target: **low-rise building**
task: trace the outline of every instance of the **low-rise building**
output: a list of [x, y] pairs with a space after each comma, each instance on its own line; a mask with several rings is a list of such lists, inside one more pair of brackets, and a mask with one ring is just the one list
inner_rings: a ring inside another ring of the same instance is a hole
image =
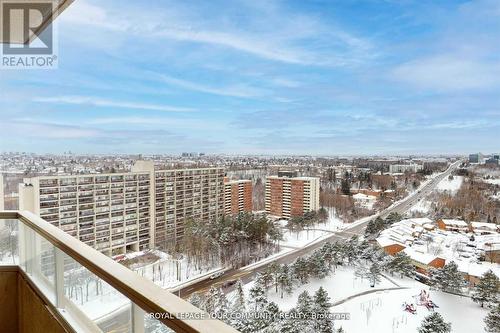
[[470, 225], [470, 231], [474, 232], [476, 234], [481, 234], [479, 235], [486, 234], [490, 234], [499, 232], [500, 228], [500, 226], [494, 223], [478, 222], [471, 222]]
[[406, 247], [405, 245], [395, 240], [388, 237], [378, 237], [376, 240], [378, 245], [383, 249], [386, 254], [390, 255], [394, 255], [404, 250]]
[[362, 193], [357, 193], [352, 196], [352, 197], [357, 205], [364, 208], [368, 209], [372, 209], [377, 199], [377, 197], [371, 195], [367, 195]]
[[439, 229], [444, 230], [451, 231], [464, 232], [464, 233], [469, 231], [469, 226], [465, 221], [456, 219], [438, 219], [436, 223]]
[[406, 254], [411, 258], [412, 263], [415, 267], [417, 272], [426, 276], [429, 276], [429, 271], [433, 268], [440, 268], [444, 267], [446, 262], [444, 258], [439, 257], [439, 256], [423, 252], [416, 251], [416, 250], [411, 248], [407, 248], [402, 251]]
[[389, 166], [389, 171], [391, 174], [402, 173], [408, 172], [415, 173], [422, 170], [423, 166], [419, 164], [393, 164]]

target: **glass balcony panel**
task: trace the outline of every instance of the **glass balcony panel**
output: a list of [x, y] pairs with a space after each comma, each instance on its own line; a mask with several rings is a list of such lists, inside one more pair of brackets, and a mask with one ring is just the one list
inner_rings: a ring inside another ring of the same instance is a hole
[[155, 319], [153, 315], [145, 313], [144, 318], [144, 333], [175, 333], [175, 331], [169, 328], [161, 322], [159, 320]]
[[0, 220], [0, 265], [19, 265], [19, 242], [18, 238], [19, 232], [19, 222], [16, 220]]
[[115, 289], [110, 285], [70, 257], [63, 253], [64, 259], [64, 294], [66, 299], [73, 305], [99, 329], [102, 333], [111, 332], [115, 332], [132, 333], [132, 318], [131, 314], [132, 304], [130, 300]]

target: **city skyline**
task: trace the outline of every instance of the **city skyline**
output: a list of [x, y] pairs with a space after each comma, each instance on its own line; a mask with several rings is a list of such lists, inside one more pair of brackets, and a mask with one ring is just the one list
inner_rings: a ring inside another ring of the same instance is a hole
[[179, 3], [153, 0], [148, 8], [130, 3], [86, 1], [79, 0], [70, 7], [56, 24], [59, 35], [59, 67], [55, 70], [1, 70], [0, 99], [2, 103], [0, 131], [0, 151], [20, 151], [58, 153], [70, 150], [77, 153], [173, 153], [200, 151], [209, 153], [298, 155], [373, 154], [419, 154], [493, 152], [497, 150], [496, 132], [500, 129], [499, 91], [500, 85], [500, 47], [496, 41], [500, 36], [500, 3], [493, 1], [452, 1], [440, 2], [346, 1], [336, 4], [325, 1], [300, 2], [294, 1]]

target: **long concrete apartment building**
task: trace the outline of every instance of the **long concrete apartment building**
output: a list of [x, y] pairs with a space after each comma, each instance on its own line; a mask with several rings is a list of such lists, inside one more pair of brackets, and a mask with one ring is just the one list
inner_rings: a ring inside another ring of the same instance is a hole
[[151, 188], [152, 178], [149, 172], [137, 173], [122, 173], [87, 175], [53, 176], [43, 176], [24, 179], [23, 183], [19, 185], [19, 210], [28, 210], [38, 215], [45, 220], [90, 246], [109, 255], [120, 253], [130, 250], [137, 251], [151, 247], [152, 234], [151, 221], [154, 197]]
[[252, 180], [233, 180], [225, 179], [224, 186], [224, 209], [225, 215], [235, 215], [244, 212], [252, 212], [253, 204], [252, 195], [253, 189]]
[[156, 171], [151, 161], [139, 161], [132, 167], [132, 172], [107, 174], [56, 176], [42, 176], [24, 179], [23, 183], [19, 185], [19, 209], [31, 211], [56, 226], [90, 246], [106, 254], [111, 255], [150, 248], [168, 249], [174, 247], [183, 236], [185, 222], [189, 219], [200, 219], [208, 221], [218, 218], [224, 214], [224, 170], [219, 168], [163, 170]]
[[208, 222], [220, 218], [224, 213], [224, 168], [198, 168], [188, 169], [154, 170], [153, 162], [145, 161], [138, 161], [131, 170], [136, 172], [149, 171], [154, 177], [154, 216], [152, 220], [154, 231], [154, 243], [156, 248], [165, 249], [175, 247], [184, 234], [184, 224], [191, 219], [197, 219]]
[[301, 216], [310, 211], [314, 211], [319, 209], [319, 193], [320, 191], [319, 178], [315, 177], [299, 177], [277, 176], [270, 176], [266, 178], [265, 197], [265, 207], [268, 214], [274, 216], [287, 219], [296, 216]]

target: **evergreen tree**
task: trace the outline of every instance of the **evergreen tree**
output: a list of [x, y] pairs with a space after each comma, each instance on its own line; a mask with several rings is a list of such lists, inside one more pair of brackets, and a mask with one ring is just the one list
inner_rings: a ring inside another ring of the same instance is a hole
[[309, 264], [311, 275], [312, 275], [316, 278], [321, 279], [325, 278], [330, 272], [324, 258], [322, 254], [318, 251], [309, 257]]
[[235, 290], [235, 298], [233, 306], [233, 310], [237, 312], [244, 312], [246, 308], [245, 305], [245, 296], [241, 279], [239, 279], [236, 285]]
[[287, 293], [288, 294], [292, 292], [293, 282], [293, 278], [288, 265], [285, 264], [281, 266], [281, 270], [278, 276], [278, 282], [280, 294], [280, 296], [282, 299], [285, 293]]
[[252, 310], [257, 312], [262, 310], [267, 304], [268, 302], [264, 289], [260, 284], [256, 283], [252, 287], [249, 292], [249, 301]]
[[486, 306], [491, 306], [495, 305], [498, 301], [498, 291], [500, 286], [500, 282], [497, 276], [493, 272], [492, 270], [489, 270], [481, 277], [478, 283], [473, 290], [472, 301], [479, 303], [483, 307], [486, 303]]
[[352, 236], [349, 240], [345, 245], [343, 248], [346, 257], [349, 263], [353, 263], [358, 256], [359, 245], [357, 236]]
[[298, 314], [302, 316], [304, 318], [309, 319], [312, 312], [312, 308], [313, 300], [311, 296], [309, 294], [307, 290], [306, 290], [299, 294], [297, 302], [296, 308], [295, 308]]
[[221, 319], [225, 317], [229, 311], [229, 304], [227, 299], [224, 293], [220, 287], [217, 291], [214, 304], [215, 306], [214, 310], [215, 314], [219, 316], [218, 318], [222, 318]]
[[437, 312], [434, 312], [423, 319], [421, 326], [418, 329], [418, 333], [451, 333], [451, 323], [446, 323], [441, 315]]
[[202, 297], [197, 293], [193, 293], [190, 297], [189, 300], [190, 303], [196, 307], [200, 309], [204, 310], [204, 301]]
[[301, 284], [304, 284], [308, 282], [309, 278], [309, 269], [307, 261], [304, 258], [300, 257], [296, 259], [296, 261], [292, 264], [292, 268], [294, 276], [298, 279]]
[[351, 194], [350, 190], [351, 184], [349, 179], [342, 179], [341, 184], [341, 188], [342, 194], [346, 195], [350, 195]]
[[382, 269], [380, 263], [377, 261], [361, 261], [356, 268], [355, 273], [355, 275], [360, 277], [369, 279], [372, 285], [373, 286], [374, 286], [379, 282], [381, 281], [380, 277], [382, 273]]
[[288, 312], [289, 319], [286, 319], [282, 320], [280, 333], [313, 333], [312, 328], [305, 330], [304, 329], [303, 325], [304, 327], [305, 322], [304, 322], [300, 319], [299, 318], [299, 314], [295, 308], [293, 308]]
[[213, 314], [215, 313], [216, 305], [216, 300], [218, 295], [218, 291], [213, 285], [209, 290], [208, 294], [206, 296], [205, 307], [205, 311], [209, 313], [209, 314]]
[[402, 278], [403, 276], [410, 277], [414, 277], [414, 268], [410, 257], [403, 252], [399, 252], [389, 260], [385, 266], [385, 270], [392, 274], [398, 273]]
[[328, 294], [324, 288], [320, 287], [316, 292], [313, 299], [313, 310], [316, 316], [316, 320], [313, 320], [313, 324], [315, 332], [322, 333], [333, 333], [333, 327], [334, 325], [333, 320], [330, 316], [330, 307], [332, 306], [330, 302], [330, 298]]
[[500, 333], [500, 303], [497, 303], [490, 311], [484, 320], [485, 324], [486, 324], [485, 331], [489, 333]]
[[458, 266], [452, 261], [444, 266], [443, 268], [437, 269], [432, 269], [430, 273], [431, 273], [431, 277], [430, 281], [432, 286], [436, 287], [444, 291], [451, 292], [460, 293], [465, 286], [467, 284], [462, 275], [458, 270]]
[[294, 324], [300, 332], [313, 332], [314, 330], [313, 326], [313, 322], [311, 318], [311, 314], [313, 313], [313, 299], [309, 294], [306, 289], [305, 291], [301, 293], [298, 297], [297, 303], [293, 313], [297, 316], [291, 320], [297, 322]]

